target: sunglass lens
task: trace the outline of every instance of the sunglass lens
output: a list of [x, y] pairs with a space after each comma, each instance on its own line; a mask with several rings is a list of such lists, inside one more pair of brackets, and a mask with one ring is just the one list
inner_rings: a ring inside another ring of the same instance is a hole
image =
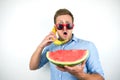
[[74, 27], [70, 24], [68, 24], [66, 25], [67, 29], [72, 29]]
[[62, 30], [64, 27], [64, 26], [68, 29], [73, 29], [73, 25], [71, 24], [60, 24], [56, 25], [58, 30]]
[[58, 30], [62, 30], [63, 29], [63, 25], [61, 24], [60, 24], [57, 26]]

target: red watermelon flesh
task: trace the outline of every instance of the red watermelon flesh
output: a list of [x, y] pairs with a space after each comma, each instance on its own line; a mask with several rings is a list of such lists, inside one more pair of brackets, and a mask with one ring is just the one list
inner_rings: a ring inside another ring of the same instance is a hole
[[56, 50], [58, 51], [51, 52], [47, 52], [47, 56], [48, 60], [57, 65], [62, 65], [60, 66], [68, 65], [72, 65], [70, 66], [78, 64], [85, 60], [86, 59], [88, 55], [88, 51], [86, 50]]

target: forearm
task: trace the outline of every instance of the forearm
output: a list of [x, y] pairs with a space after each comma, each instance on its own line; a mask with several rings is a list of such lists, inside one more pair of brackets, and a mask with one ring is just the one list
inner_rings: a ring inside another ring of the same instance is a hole
[[33, 70], [38, 69], [39, 65], [40, 58], [43, 48], [43, 47], [38, 46], [36, 50], [33, 54], [31, 58], [29, 66], [30, 70]]
[[101, 75], [97, 74], [90, 74], [84, 73], [82, 74], [78, 74], [77, 77], [81, 80], [104, 80], [104, 79]]
[[53, 39], [55, 35], [51, 32], [49, 35], [47, 35], [39, 45], [36, 50], [33, 54], [30, 61], [29, 68], [32, 70], [38, 69], [40, 60], [40, 58], [43, 48], [47, 46], [53, 42]]

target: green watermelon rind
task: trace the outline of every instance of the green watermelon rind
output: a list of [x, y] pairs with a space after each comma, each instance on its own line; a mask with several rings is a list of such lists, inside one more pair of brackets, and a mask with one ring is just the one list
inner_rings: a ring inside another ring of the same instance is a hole
[[49, 58], [49, 52], [47, 52], [46, 56], [49, 61], [58, 66], [62, 66], [60, 67], [67, 66], [72, 66], [77, 65], [81, 63], [86, 59], [87, 59], [87, 58], [89, 54], [88, 50], [86, 50], [86, 54], [82, 59], [72, 62], [62, 62], [53, 60]]

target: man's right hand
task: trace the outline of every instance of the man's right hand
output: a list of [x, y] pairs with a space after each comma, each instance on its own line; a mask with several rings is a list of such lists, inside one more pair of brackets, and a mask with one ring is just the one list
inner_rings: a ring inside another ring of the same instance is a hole
[[41, 47], [44, 47], [50, 44], [56, 39], [57, 39], [56, 35], [52, 32], [50, 32], [43, 40], [40, 44]]

